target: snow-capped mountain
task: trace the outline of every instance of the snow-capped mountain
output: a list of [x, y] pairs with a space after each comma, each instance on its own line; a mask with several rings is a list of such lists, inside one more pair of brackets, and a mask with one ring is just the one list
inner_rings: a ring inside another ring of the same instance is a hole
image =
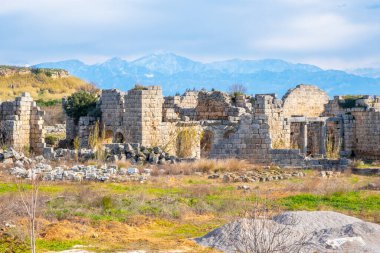
[[70, 60], [58, 62], [51, 62], [38, 64], [33, 67], [61, 68], [68, 70], [71, 74], [96, 84], [102, 88], [117, 88], [123, 90], [127, 90], [131, 88], [137, 83], [145, 85], [162, 85], [166, 96], [194, 88], [199, 89], [204, 88], [209, 89], [213, 88], [227, 91], [230, 84], [239, 83], [245, 85], [250, 93], [276, 93], [281, 96], [290, 88], [302, 83], [318, 85], [331, 95], [342, 94], [380, 94], [380, 78], [354, 72], [349, 73], [337, 70], [324, 70], [316, 66], [306, 64], [292, 63], [277, 59], [249, 60], [234, 59], [209, 63], [201, 63], [172, 53], [161, 52], [147, 55], [132, 61], [127, 61], [120, 58], [113, 58], [102, 63], [89, 65], [77, 60]]

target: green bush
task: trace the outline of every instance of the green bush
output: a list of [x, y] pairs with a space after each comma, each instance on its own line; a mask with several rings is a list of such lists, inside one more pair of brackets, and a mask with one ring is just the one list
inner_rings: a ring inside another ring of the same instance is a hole
[[345, 95], [347, 96], [343, 96], [343, 101], [339, 101], [339, 105], [344, 108], [352, 108], [356, 107], [356, 100], [361, 99], [364, 97], [360, 95]]
[[104, 210], [109, 210], [113, 208], [114, 206], [114, 204], [112, 198], [109, 196], [104, 196], [101, 200], [101, 206], [103, 209]]
[[142, 85], [138, 84], [136, 84], [133, 89], [134, 90], [147, 90], [148, 88]]
[[53, 106], [61, 103], [61, 100], [57, 99], [49, 100], [38, 99], [37, 101], [36, 99], [36, 104], [39, 106], [44, 107]]
[[58, 143], [59, 139], [57, 136], [53, 135], [47, 135], [46, 137], [45, 135], [45, 140], [46, 144], [53, 146], [54, 146]]
[[98, 97], [94, 94], [84, 91], [74, 92], [71, 96], [68, 97], [67, 101], [64, 105], [64, 109], [67, 115], [74, 118], [75, 123], [78, 123], [78, 121], [80, 117], [89, 115], [96, 116], [96, 103], [98, 99]]

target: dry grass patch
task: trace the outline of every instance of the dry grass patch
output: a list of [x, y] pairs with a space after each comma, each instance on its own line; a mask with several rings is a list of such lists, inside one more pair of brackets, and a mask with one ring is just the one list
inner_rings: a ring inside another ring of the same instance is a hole
[[209, 159], [201, 159], [191, 162], [182, 162], [177, 164], [173, 164], [162, 166], [166, 174], [177, 175], [183, 174], [186, 175], [190, 175], [196, 172], [206, 173], [225, 172], [244, 171], [255, 166], [251, 164], [246, 160], [230, 159], [221, 159], [217, 160]]

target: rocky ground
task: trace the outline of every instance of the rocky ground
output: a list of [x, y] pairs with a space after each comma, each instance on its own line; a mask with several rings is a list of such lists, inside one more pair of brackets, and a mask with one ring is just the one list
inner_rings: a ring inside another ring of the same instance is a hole
[[80, 181], [84, 180], [93, 181], [119, 181], [117, 182], [134, 181], [143, 182], [149, 178], [151, 171], [150, 169], [146, 168], [139, 169], [135, 167], [119, 167], [113, 164], [112, 165], [105, 163], [100, 166], [79, 164], [75, 164], [71, 166], [64, 165], [54, 166], [50, 165], [51, 161], [47, 160], [42, 156], [37, 156], [32, 159], [27, 157], [23, 154], [10, 149], [0, 153], [0, 160], [3, 164], [7, 164], [10, 166], [9, 173], [15, 177], [29, 179], [38, 177], [45, 181], [61, 181], [65, 180], [70, 181]]
[[216, 173], [208, 176], [209, 179], [217, 179], [221, 178], [225, 183], [232, 182], [260, 182], [273, 181], [278, 180], [289, 179], [293, 177], [302, 177], [306, 175], [301, 171], [290, 171], [282, 170], [279, 168], [272, 169], [268, 167], [267, 169], [259, 170], [258, 169], [249, 171], [230, 173], [226, 173], [222, 174]]

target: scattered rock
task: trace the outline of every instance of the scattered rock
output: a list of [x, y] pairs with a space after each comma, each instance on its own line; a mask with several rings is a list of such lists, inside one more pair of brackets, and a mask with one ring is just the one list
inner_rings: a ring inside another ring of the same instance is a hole
[[100, 181], [102, 182], [111, 180], [112, 181], [135, 181], [144, 182], [150, 177], [150, 169], [145, 169], [141, 175], [137, 168], [120, 168], [119, 171], [115, 165], [106, 165], [99, 167], [92, 165], [84, 166], [86, 165], [75, 165], [69, 168], [62, 166], [53, 168], [48, 164], [42, 163], [38, 163], [30, 169], [26, 169], [22, 167], [14, 167], [9, 170], [10, 174], [16, 177], [30, 179], [39, 176], [45, 181], [61, 181], [66, 180], [79, 182], [84, 180], [93, 181]]
[[328, 178], [337, 177], [341, 175], [341, 172], [339, 171], [320, 171], [320, 174], [319, 172], [320, 177], [324, 178]]
[[244, 191], [250, 190], [250, 187], [246, 185], [240, 185], [236, 188], [239, 190], [246, 190]]
[[244, 182], [246, 183], [251, 182], [255, 182], [259, 181], [260, 182], [275, 181], [279, 180], [288, 179], [292, 177], [302, 177], [306, 175], [303, 172], [299, 171], [292, 172], [290, 173], [285, 170], [281, 170], [280, 168], [272, 169], [268, 165], [267, 169], [261, 170], [254, 170], [241, 172], [227, 173], [221, 175], [216, 173], [208, 176], [209, 179], [213, 179], [222, 178], [223, 182], [227, 183], [230, 182]]

